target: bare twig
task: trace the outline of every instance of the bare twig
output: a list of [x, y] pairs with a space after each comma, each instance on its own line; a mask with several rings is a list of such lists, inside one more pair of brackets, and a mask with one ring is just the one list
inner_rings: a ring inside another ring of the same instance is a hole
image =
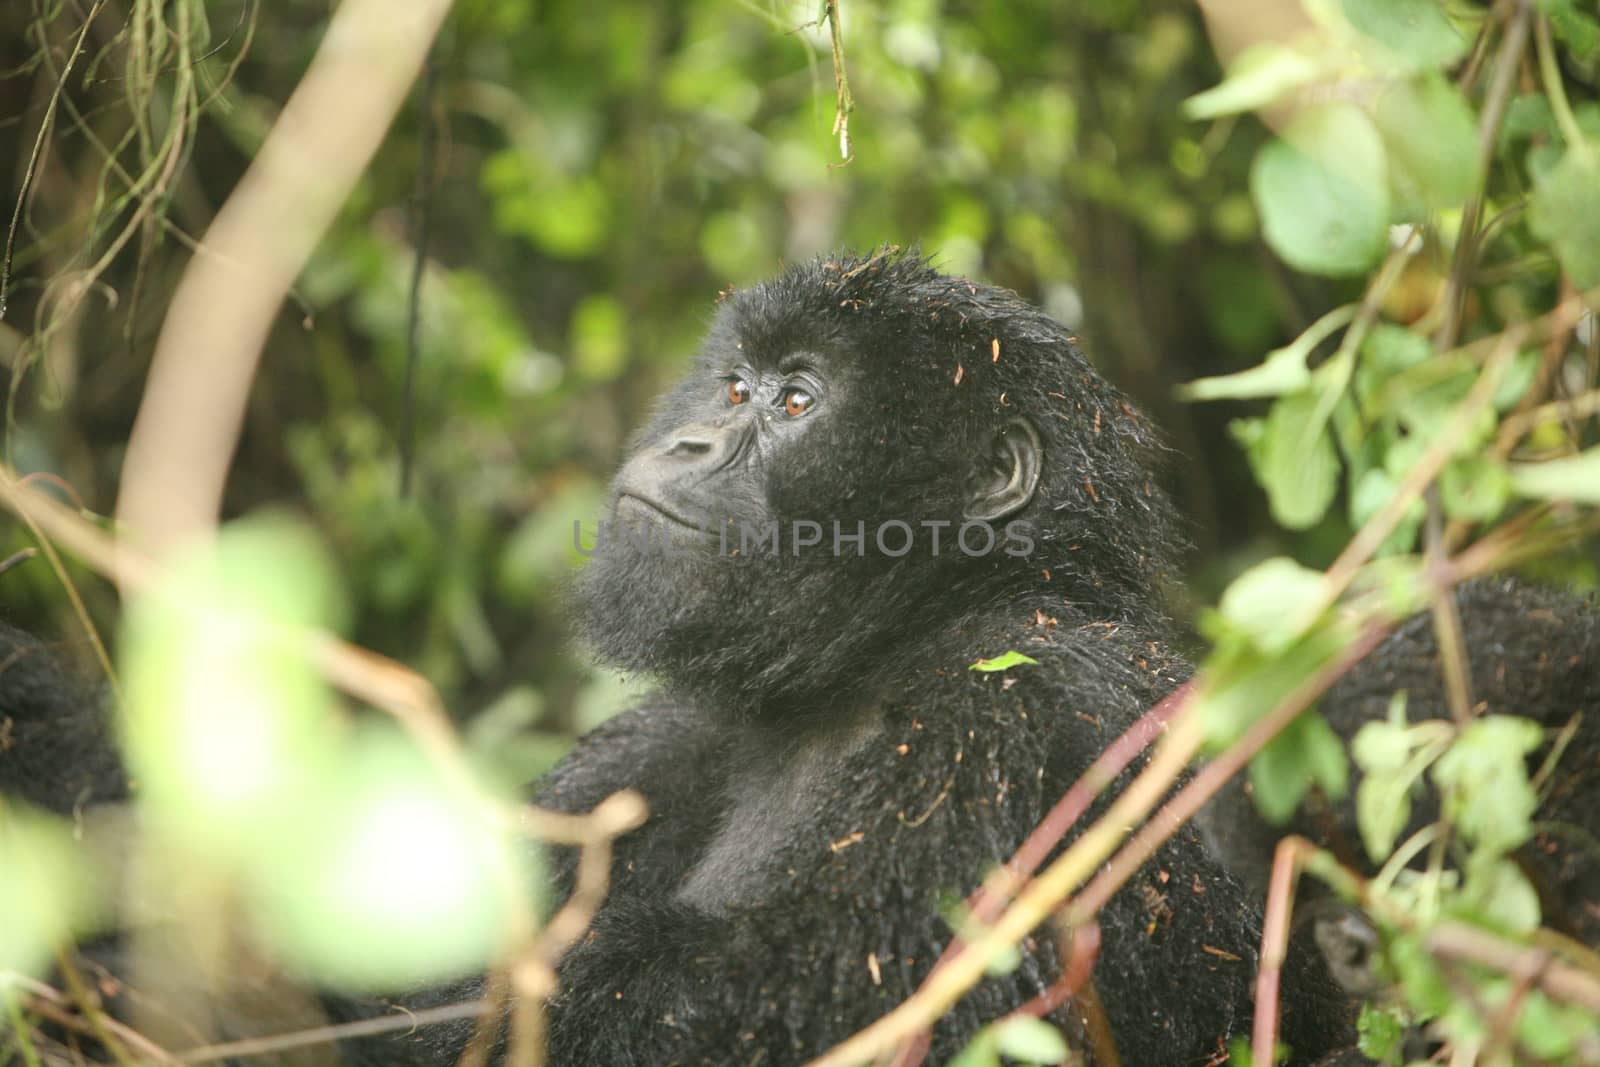
[[1454, 921], [1443, 921], [1426, 935], [1424, 943], [1428, 951], [1440, 958], [1473, 963], [1493, 968], [1513, 977], [1532, 976], [1541, 991], [1555, 999], [1600, 1015], [1600, 979], [1578, 968], [1554, 959], [1550, 950], [1517, 944], [1477, 927]]
[[829, 25], [833, 66], [836, 85], [836, 110], [832, 133], [838, 138], [841, 160], [829, 167], [844, 167], [854, 160], [849, 128], [849, 120], [854, 108], [853, 96], [849, 86], [844, 56], [840, 15], [840, 0], [825, 0], [824, 16]]
[[488, 1008], [487, 1000], [477, 999], [416, 1011], [391, 1014], [339, 1024], [333, 1024], [268, 1036], [203, 1046], [178, 1053], [174, 1062], [193, 1064], [264, 1055], [303, 1047], [399, 1031], [413, 1031], [421, 1028], [478, 1016]]
[[1276, 1062], [1277, 1036], [1281, 971], [1287, 952], [1295, 889], [1300, 875], [1303, 854], [1314, 849], [1303, 837], [1289, 836], [1280, 840], [1276, 848], [1270, 877], [1262, 935], [1262, 945], [1256, 979], [1256, 992], [1252, 1034], [1252, 1063], [1262, 1067], [1272, 1067]]

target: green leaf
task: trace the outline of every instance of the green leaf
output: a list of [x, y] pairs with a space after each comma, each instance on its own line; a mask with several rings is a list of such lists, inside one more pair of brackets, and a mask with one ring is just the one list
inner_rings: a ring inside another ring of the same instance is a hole
[[1056, 1027], [1040, 1019], [1030, 1016], [1016, 1016], [1002, 1021], [995, 1026], [994, 1031], [998, 1050], [1010, 1058], [1032, 1064], [1061, 1064], [1066, 1062], [1070, 1053], [1068, 1045]]
[[1540, 499], [1554, 499], [1593, 504], [1600, 503], [1600, 445], [1585, 450], [1574, 456], [1530, 464], [1512, 465], [1509, 470], [1510, 487], [1518, 495]]
[[1543, 731], [1531, 720], [1503, 715], [1493, 715], [1473, 720], [1432, 768], [1432, 777], [1441, 794], [1445, 811], [1464, 836], [1485, 848], [1503, 852], [1519, 846], [1530, 837], [1537, 799], [1528, 779], [1524, 757], [1540, 745]]
[[1416, 70], [1445, 67], [1466, 54], [1469, 42], [1446, 16], [1437, 0], [1343, 0], [1343, 11], [1348, 22], [1374, 44], [1390, 65], [1399, 69]]
[[1349, 637], [1336, 627], [1326, 626], [1313, 631], [1281, 653], [1266, 658], [1247, 645], [1242, 651], [1236, 642], [1230, 650], [1226, 639], [1218, 637], [1219, 614], [1212, 614], [1202, 626], [1219, 646], [1204, 667], [1210, 683], [1200, 691], [1200, 714], [1209, 750], [1217, 751], [1236, 740], [1253, 724], [1279, 704], [1289, 693], [1345, 646]]
[[1490, 521], [1501, 512], [1509, 499], [1511, 488], [1510, 478], [1503, 466], [1481, 456], [1468, 456], [1454, 461], [1445, 468], [1440, 477], [1440, 500], [1446, 512], [1451, 518], [1474, 522]]
[[1306, 568], [1288, 557], [1276, 557], [1258, 564], [1236, 578], [1222, 595], [1219, 605], [1220, 614], [1237, 629], [1249, 635], [1262, 650], [1270, 652], [1278, 650], [1293, 642], [1312, 620], [1303, 618], [1305, 606], [1317, 596], [1323, 581], [1322, 572]]
[[1267, 493], [1274, 520], [1291, 529], [1304, 529], [1320, 521], [1336, 494], [1339, 466], [1337, 454], [1324, 420], [1318, 418], [1322, 408], [1320, 393], [1308, 391], [1283, 397], [1274, 403], [1263, 425], [1261, 434], [1247, 452], [1254, 474]]
[[1391, 181], [1402, 202], [1412, 206], [1415, 216], [1460, 206], [1476, 189], [1480, 174], [1475, 113], [1454, 86], [1434, 72], [1418, 79], [1395, 83], [1377, 97], [1373, 116], [1387, 148]]
[[1559, 130], [1548, 98], [1542, 93], [1535, 92], [1517, 96], [1508, 104], [1499, 135], [1501, 148], [1539, 136], [1549, 139], [1559, 136]]
[[1405, 1031], [1404, 1022], [1395, 1011], [1375, 1006], [1368, 1001], [1362, 1005], [1358, 1023], [1358, 1050], [1369, 1059], [1382, 1062], [1399, 1054]]
[[1581, 1042], [1600, 1031], [1600, 1016], [1575, 1005], [1559, 1004], [1537, 990], [1527, 992], [1517, 1021], [1516, 1040], [1530, 1056], [1542, 1062], [1557, 1062], [1573, 1054]]
[[1587, 289], [1600, 284], [1600, 144], [1587, 143], [1579, 146], [1570, 146], [1560, 161], [1536, 186], [1532, 201], [1530, 224], [1534, 234], [1552, 245], [1561, 264], [1577, 288]]
[[1592, 59], [1596, 51], [1600, 49], [1600, 19], [1580, 8], [1576, 0], [1537, 0], [1537, 6], [1549, 20], [1556, 37], [1562, 41], [1578, 60], [1585, 61]]
[[1349, 771], [1341, 741], [1320, 715], [1309, 711], [1300, 715], [1250, 762], [1249, 776], [1257, 809], [1270, 822], [1278, 826], [1288, 821], [1313, 783], [1321, 785], [1331, 799], [1343, 797], [1348, 788]]
[[1016, 651], [1012, 650], [992, 658], [981, 659], [970, 665], [969, 670], [984, 672], [999, 672], [1023, 664], [1037, 664], [1037, 660]]
[[1234, 374], [1204, 378], [1179, 386], [1179, 395], [1185, 399], [1198, 401], [1275, 396], [1307, 388], [1313, 379], [1306, 362], [1316, 347], [1335, 331], [1348, 324], [1356, 310], [1355, 305], [1344, 305], [1325, 314], [1288, 345], [1271, 351], [1260, 365]]
[[[80, 849], [74, 844], [72, 825], [8, 802], [0, 805], [0, 872], [0, 916], [0, 975], [9, 970], [35, 976], [46, 966], [52, 953], [88, 913], [92, 877]], [[7, 983], [0, 979], [0, 1004], [5, 996]]]
[[1257, 109], [1272, 103], [1288, 91], [1310, 83], [1323, 76], [1327, 70], [1326, 64], [1280, 43], [1267, 41], [1254, 44], [1241, 51], [1230, 65], [1225, 81], [1190, 98], [1182, 104], [1185, 115], [1192, 119], [1205, 119]]
[[1368, 855], [1376, 862], [1381, 862], [1389, 856], [1400, 833], [1404, 830], [1411, 813], [1410, 791], [1418, 772], [1411, 764], [1414, 747], [1412, 735], [1406, 723], [1404, 693], [1399, 693], [1391, 702], [1389, 716], [1385, 721], [1366, 723], [1352, 740], [1351, 756], [1364, 773], [1355, 798], [1358, 828]]
[[966, 1046], [950, 1062], [949, 1067], [1002, 1067], [993, 1027], [985, 1027], [978, 1032]]
[[1507, 859], [1497, 857], [1486, 861], [1469, 864], [1469, 873], [1463, 887], [1462, 902], [1482, 919], [1507, 932], [1527, 934], [1537, 929], [1541, 921], [1541, 911], [1537, 891], [1515, 863]]
[[1362, 273], [1383, 253], [1390, 219], [1384, 144], [1365, 113], [1351, 104], [1327, 104], [1304, 112], [1282, 135], [1262, 148], [1252, 165], [1251, 188], [1268, 244], [1290, 265], [1306, 272], [1338, 276]]
[[310, 660], [304, 628], [322, 622], [331, 612], [332, 569], [320, 545], [305, 528], [279, 519], [255, 519], [229, 524], [220, 534], [213, 552], [200, 551], [177, 565], [165, 582], [134, 599], [129, 608], [123, 646], [128, 757], [152, 811], [176, 830], [217, 850], [248, 851], [252, 836], [278, 820], [284, 800], [329, 761], [330, 699], [325, 682]]
[[514, 912], [535, 900], [537, 853], [489, 816], [484, 801], [452, 782], [397, 728], [382, 724], [362, 730], [342, 745], [339, 773], [299, 800], [297, 820], [255, 845], [248, 870], [257, 910], [277, 949], [307, 975], [345, 987], [388, 989], [470, 973], [501, 954]]

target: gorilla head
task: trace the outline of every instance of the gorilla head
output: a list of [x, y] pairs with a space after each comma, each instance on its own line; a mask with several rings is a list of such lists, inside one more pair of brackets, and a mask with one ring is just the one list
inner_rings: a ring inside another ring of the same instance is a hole
[[842, 690], [903, 643], [995, 606], [1044, 597], [1091, 607], [1096, 618], [1151, 624], [1173, 536], [1170, 507], [1148, 476], [1151, 433], [1142, 418], [1094, 371], [1060, 325], [1010, 292], [938, 273], [919, 256], [882, 252], [872, 257], [811, 261], [724, 301], [692, 370], [661, 402], [614, 481], [597, 551], [579, 583], [583, 635], [609, 661], [657, 675], [669, 688], [725, 709], [793, 713]]

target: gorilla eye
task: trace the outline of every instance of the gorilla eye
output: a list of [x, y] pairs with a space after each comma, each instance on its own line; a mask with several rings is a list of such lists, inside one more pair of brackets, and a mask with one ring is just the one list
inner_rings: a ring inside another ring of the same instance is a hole
[[735, 405], [740, 405], [748, 402], [751, 397], [751, 386], [742, 379], [734, 379], [728, 383], [727, 396], [730, 402]]
[[791, 417], [798, 417], [806, 413], [813, 405], [815, 400], [812, 394], [801, 388], [790, 388], [784, 394], [784, 411]]

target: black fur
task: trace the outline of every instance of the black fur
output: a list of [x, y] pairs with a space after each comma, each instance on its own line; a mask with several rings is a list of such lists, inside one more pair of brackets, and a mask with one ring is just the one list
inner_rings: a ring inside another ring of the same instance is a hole
[[[690, 537], [692, 552], [666, 555], [617, 537], [604, 541], [576, 589], [581, 632], [604, 658], [657, 679], [659, 695], [589, 734], [536, 791], [539, 804], [582, 813], [619, 788], [639, 789], [651, 803], [651, 821], [617, 844], [611, 892], [588, 934], [564, 959], [548, 1014], [550, 1061], [556, 1067], [797, 1065], [875, 1019], [916, 989], [951, 936], [940, 903], [965, 896], [1009, 854], [1107, 743], [1187, 675], [1159, 606], [1177, 540], [1171, 507], [1151, 481], [1153, 434], [1052, 320], [1006, 291], [939, 274], [916, 256], [812, 261], [724, 302], [694, 368], [662, 402], [618, 478], [613, 508], [639, 511], [629, 492], [647, 493], [665, 516], [692, 505], [707, 517], [856, 522], [960, 520], [976, 495], [1011, 500], [1002, 511], [1033, 526], [1032, 553], [932, 556], [925, 541], [904, 558], [822, 551], [725, 557]], [[1217, 862], [1198, 830], [1184, 828], [1107, 908], [1095, 981], [1127, 1067], [1200, 1063], [1248, 1029], [1259, 930], [1258, 895]], [[83, 723], [83, 700], [26, 671], [0, 673], [0, 708], [22, 710], [21, 747], [0, 752], [0, 787], [57, 808], [124, 791], [101, 732]], [[1061, 971], [1054, 939], [1042, 931], [1022, 944], [1018, 966], [974, 989], [935, 1029], [930, 1063], [946, 1062], [981, 1026], [1041, 992]], [[1310, 1064], [1351, 1044], [1350, 1002], [1307, 952], [1292, 955], [1285, 998], [1293, 1063]], [[1346, 735], [1401, 683], [1436, 693], [1437, 674], [1418, 630], [1324, 703]], [[349, 1044], [350, 1063], [444, 1065], [460, 1054], [466, 1026]], [[1210, 825], [1216, 849], [1251, 877], [1271, 839], [1236, 795]], [[817, 407], [788, 422], [769, 391], [801, 373]], [[1566, 707], [1574, 684], [1593, 705], [1593, 675], [1574, 675], [1528, 696]], [[1034, 444], [1042, 467], [1036, 488], [999, 489]], [[971, 672], [973, 661], [1015, 649], [1038, 661], [998, 673]], [[1506, 622], [1467, 606], [1473, 646]], [[1084, 1018], [1070, 1005], [1054, 1018], [1081, 1048]], [[477, 982], [408, 999], [412, 1007], [474, 993]], [[375, 1003], [328, 998], [335, 1018], [371, 1013]], [[729, 380], [749, 377], [757, 409], [732, 403]], [[1507, 650], [1507, 687], [1537, 648]], [[558, 888], [570, 890], [572, 855], [556, 853]], [[1586, 629], [1547, 635], [1566, 655]], [[1004, 436], [1020, 417], [1033, 433]]]

